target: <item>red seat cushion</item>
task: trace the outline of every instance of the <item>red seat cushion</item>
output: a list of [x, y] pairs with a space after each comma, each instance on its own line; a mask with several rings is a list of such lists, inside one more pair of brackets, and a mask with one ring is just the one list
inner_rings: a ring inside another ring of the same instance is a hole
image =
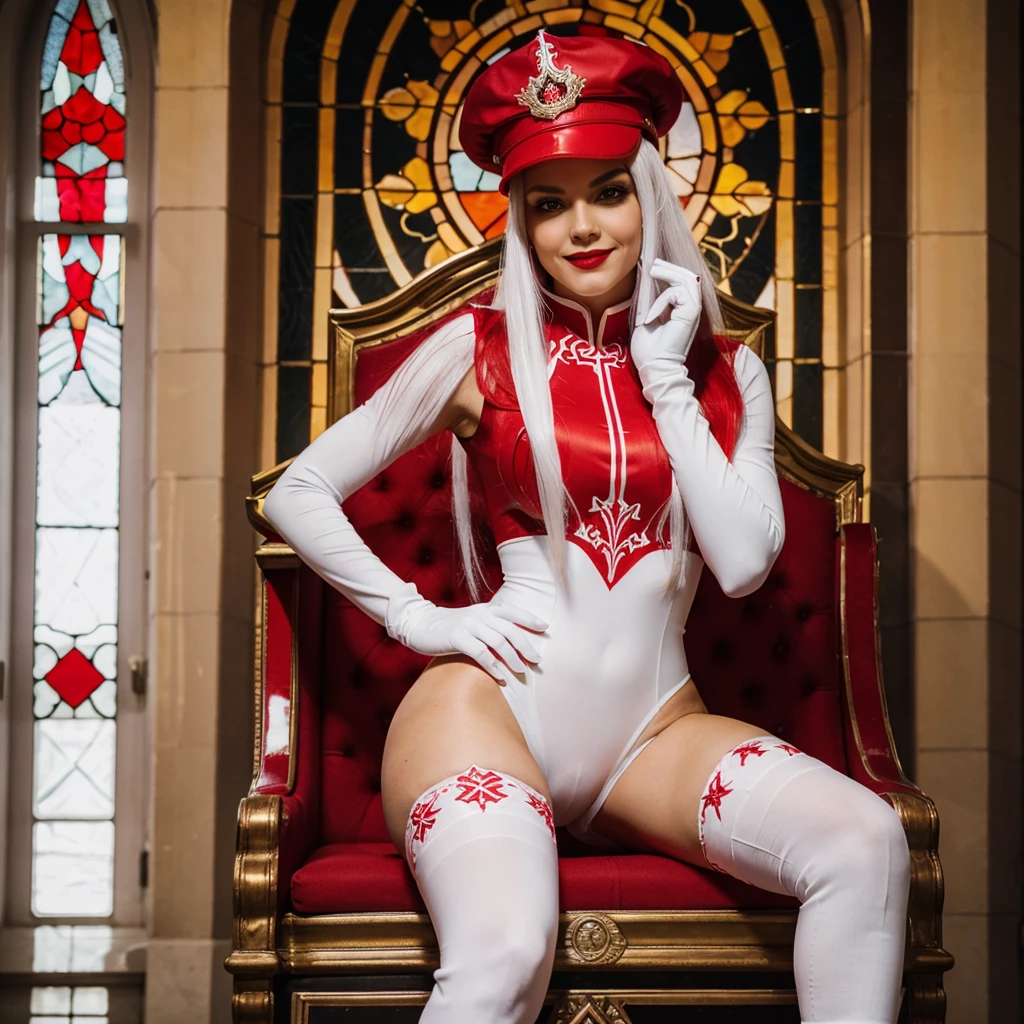
[[[657, 855], [627, 854], [559, 858], [561, 910], [711, 910], [745, 908], [797, 908], [798, 901], [750, 886], [731, 877]], [[299, 914], [316, 914], [426, 910], [404, 859], [390, 843], [341, 843], [318, 847], [291, 879], [292, 908]]]

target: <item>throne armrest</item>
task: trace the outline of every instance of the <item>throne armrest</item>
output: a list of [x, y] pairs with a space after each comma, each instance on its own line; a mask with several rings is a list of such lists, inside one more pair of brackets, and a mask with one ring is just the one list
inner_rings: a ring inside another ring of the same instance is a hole
[[909, 904], [909, 961], [917, 970], [941, 972], [950, 969], [954, 960], [941, 946], [941, 910], [944, 898], [944, 882], [938, 855], [939, 824], [935, 803], [904, 775], [891, 733], [879, 659], [877, 534], [873, 525], [857, 523], [841, 526], [837, 543], [838, 579], [842, 669], [844, 681], [843, 706], [847, 753], [847, 770], [851, 777], [886, 799], [896, 810], [904, 826], [911, 855], [911, 880]]
[[892, 736], [883, 687], [879, 655], [878, 612], [878, 567], [876, 531], [871, 524], [852, 523], [840, 527], [837, 548], [842, 670], [844, 682], [844, 710], [848, 773], [859, 782], [879, 793], [897, 792], [914, 793], [921, 792], [903, 774]]
[[276, 925], [287, 909], [291, 878], [315, 846], [318, 835], [321, 789], [320, 770], [320, 692], [322, 647], [323, 581], [304, 565], [273, 533], [261, 513], [262, 498], [273, 482], [255, 478], [249, 519], [268, 539], [257, 551], [260, 574], [255, 689], [255, 735], [252, 785], [239, 810], [234, 890], [234, 950], [226, 965], [235, 975], [257, 977], [276, 970]]

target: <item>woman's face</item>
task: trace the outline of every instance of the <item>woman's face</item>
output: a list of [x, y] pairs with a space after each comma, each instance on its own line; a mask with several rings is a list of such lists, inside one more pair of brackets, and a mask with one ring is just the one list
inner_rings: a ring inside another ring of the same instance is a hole
[[576, 300], [596, 312], [632, 296], [642, 237], [641, 212], [631, 175], [621, 161], [567, 158], [551, 160], [526, 169], [524, 176], [527, 233], [539, 263], [553, 278], [555, 293]]

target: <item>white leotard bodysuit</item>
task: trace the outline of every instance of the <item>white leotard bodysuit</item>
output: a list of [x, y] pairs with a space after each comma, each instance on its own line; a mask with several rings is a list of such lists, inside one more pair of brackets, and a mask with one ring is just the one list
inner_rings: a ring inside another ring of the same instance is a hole
[[[635, 742], [662, 705], [689, 681], [682, 634], [705, 560], [728, 594], [748, 593], [761, 584], [782, 545], [784, 523], [774, 463], [774, 409], [767, 372], [756, 354], [741, 346], [733, 364], [745, 409], [732, 459], [726, 459], [691, 393], [680, 422], [674, 423], [671, 461], [629, 358], [629, 302], [606, 312], [595, 334], [585, 308], [546, 293], [551, 314], [549, 381], [568, 509], [567, 586], [560, 585], [552, 569], [525, 430], [519, 409], [499, 407], [486, 398], [477, 433], [461, 442], [483, 486], [504, 580], [491, 601], [528, 609], [549, 621], [549, 629], [535, 640], [542, 659], [502, 690], [548, 783], [556, 822], [588, 841], [603, 845], [589, 825], [617, 778], [640, 751]], [[294, 461], [265, 501], [265, 514], [306, 563], [381, 623], [387, 602], [360, 585], [360, 564], [381, 564], [360, 539], [339, 507], [343, 499], [433, 432], [437, 415], [473, 362], [476, 339], [474, 317], [469, 313], [446, 324], [367, 402], [327, 430]], [[674, 471], [696, 542], [686, 554], [685, 584], [665, 595], [672, 565], [667, 513]]]

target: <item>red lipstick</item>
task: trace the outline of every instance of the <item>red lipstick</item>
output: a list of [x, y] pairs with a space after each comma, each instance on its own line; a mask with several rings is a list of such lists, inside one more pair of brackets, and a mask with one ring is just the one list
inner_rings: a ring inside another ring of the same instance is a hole
[[598, 268], [613, 250], [611, 249], [604, 249], [602, 250], [591, 250], [574, 254], [564, 257], [568, 261], [578, 268], [586, 270]]

